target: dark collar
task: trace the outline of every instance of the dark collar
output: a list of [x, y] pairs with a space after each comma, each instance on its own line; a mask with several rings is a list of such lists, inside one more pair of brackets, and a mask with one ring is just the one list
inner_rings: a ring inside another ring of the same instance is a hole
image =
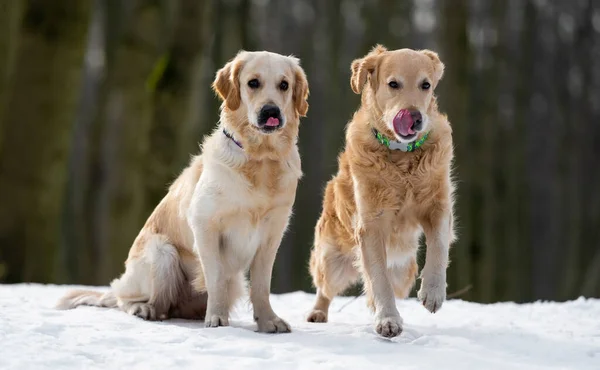
[[426, 132], [419, 140], [409, 143], [403, 143], [398, 141], [390, 140], [379, 132], [374, 128], [371, 129], [377, 141], [384, 145], [392, 150], [399, 150], [405, 152], [411, 152], [421, 147], [428, 137], [430, 132]]
[[243, 149], [243, 148], [240, 142], [239, 142], [234, 138], [232, 134], [228, 132], [224, 127], [222, 131], [224, 135], [235, 143], [239, 148]]

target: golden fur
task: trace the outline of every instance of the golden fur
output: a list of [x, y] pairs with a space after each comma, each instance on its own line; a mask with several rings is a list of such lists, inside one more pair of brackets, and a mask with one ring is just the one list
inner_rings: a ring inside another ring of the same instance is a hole
[[[435, 53], [427, 50], [417, 51], [406, 49], [390, 51], [378, 45], [366, 56], [352, 63], [351, 87], [355, 93], [362, 93], [361, 106], [347, 126], [345, 150], [339, 155], [339, 172], [326, 186], [322, 214], [315, 229], [315, 241], [310, 260], [310, 272], [317, 290], [317, 299], [313, 310], [308, 317], [309, 322], [326, 322], [331, 299], [362, 277], [369, 304], [376, 314], [376, 331], [383, 336], [396, 336], [402, 331], [402, 320], [395, 305], [394, 296], [405, 299], [413, 286], [418, 272], [416, 257], [420, 237], [424, 232], [427, 242], [426, 263], [422, 272], [422, 282], [419, 297], [427, 309], [434, 312], [440, 308], [445, 297], [448, 251], [454, 236], [452, 223], [453, 189], [451, 178], [451, 164], [453, 157], [451, 128], [446, 116], [439, 113], [433, 90], [443, 75], [444, 66]], [[429, 136], [422, 147], [411, 153], [389, 149], [374, 138], [373, 127], [391, 140], [404, 140], [393, 131], [392, 119], [402, 108], [421, 111], [424, 126], [415, 140], [429, 130]], [[401, 84], [401, 89], [392, 89], [388, 84], [393, 80]], [[432, 87], [427, 91], [421, 88], [423, 81], [428, 81]]]
[[[242, 51], [218, 72], [212, 87], [223, 100], [219, 127], [203, 141], [202, 154], [193, 157], [190, 164], [170, 187], [168, 192], [149, 218], [131, 247], [123, 276], [112, 282], [110, 291], [104, 294], [94, 292], [78, 291], [70, 293], [59, 303], [58, 308], [71, 308], [81, 305], [117, 307], [128, 313], [150, 320], [176, 317], [205, 319], [206, 326], [213, 327], [227, 325], [232, 307], [245, 290], [244, 273], [249, 269], [251, 285], [250, 297], [259, 332], [288, 332], [290, 326], [273, 312], [269, 300], [271, 276], [274, 259], [291, 214], [298, 180], [302, 176], [297, 141], [300, 116], [307, 115], [308, 82], [297, 58], [266, 52], [248, 52]], [[265, 133], [257, 122], [259, 113], [266, 103], [280, 108], [283, 125], [272, 133]], [[259, 79], [262, 87], [254, 89], [247, 85], [250, 79]], [[241, 149], [222, 132], [225, 128], [241, 145]], [[289, 89], [281, 88], [282, 80], [289, 84]]]

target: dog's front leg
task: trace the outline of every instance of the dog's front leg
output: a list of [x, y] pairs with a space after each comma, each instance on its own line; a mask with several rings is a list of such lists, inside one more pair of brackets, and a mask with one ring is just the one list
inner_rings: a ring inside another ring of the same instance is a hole
[[[385, 337], [395, 337], [402, 332], [402, 319], [396, 307], [393, 289], [388, 274], [386, 248], [386, 236], [389, 229], [389, 215], [384, 209], [389, 200], [382, 197], [374, 199], [373, 194], [384, 194], [385, 184], [378, 181], [379, 177], [374, 175], [369, 178], [362, 179], [353, 175], [353, 182], [354, 194], [358, 217], [355, 229], [355, 239], [360, 248], [361, 256], [361, 267], [365, 288], [370, 306], [375, 310], [375, 328], [377, 333]], [[360, 168], [355, 173], [369, 173], [370, 169]]]
[[232, 277], [227, 275], [220, 257], [219, 231], [215, 221], [214, 213], [216, 212], [217, 200], [214, 193], [198, 185], [188, 212], [188, 222], [192, 230], [194, 238], [194, 251], [199, 256], [204, 277], [203, 281], [208, 295], [207, 302], [207, 309], [205, 317], [205, 327], [229, 326], [229, 313], [231, 302], [228, 291]]
[[254, 319], [257, 324], [259, 332], [274, 333], [283, 333], [291, 331], [290, 326], [275, 314], [270, 303], [270, 295], [272, 271], [276, 255], [289, 219], [290, 213], [290, 209], [287, 208], [279, 211], [273, 211], [268, 217], [269, 222], [264, 242], [257, 251], [250, 266], [250, 277], [251, 283], [250, 296], [254, 311]]
[[372, 301], [376, 319], [375, 326], [376, 332], [385, 337], [393, 337], [399, 335], [402, 331], [402, 319], [396, 307], [392, 286], [388, 276], [384, 235], [382, 222], [377, 220], [373, 220], [367, 223], [361, 223], [357, 231], [357, 237], [361, 253], [361, 258], [365, 287], [368, 296]]
[[231, 277], [226, 275], [223, 270], [223, 265], [219, 253], [219, 239], [218, 232], [209, 228], [197, 227], [193, 231], [194, 237], [194, 248], [196, 252], [200, 257], [201, 264], [204, 277], [205, 287], [208, 295], [207, 302], [207, 309], [205, 317], [205, 327], [229, 326], [229, 312], [231, 304], [229, 295], [226, 289], [229, 287]]
[[448, 265], [450, 244], [453, 238], [452, 221], [452, 214], [450, 206], [440, 206], [438, 207], [433, 207], [433, 212], [426, 216], [422, 223], [426, 238], [427, 249], [426, 250], [426, 261], [421, 274], [421, 286], [418, 294], [418, 298], [429, 311], [433, 313], [437, 312], [441, 307], [446, 297], [446, 270]]

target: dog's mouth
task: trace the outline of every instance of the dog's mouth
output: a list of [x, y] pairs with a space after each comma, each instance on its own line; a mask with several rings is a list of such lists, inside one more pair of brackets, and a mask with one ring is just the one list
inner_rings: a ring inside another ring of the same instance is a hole
[[259, 127], [262, 132], [269, 133], [273, 132], [281, 128], [283, 124], [281, 118], [277, 117], [268, 117], [264, 122], [264, 124], [259, 124]]
[[420, 131], [422, 131], [423, 127], [423, 121], [421, 113], [417, 110], [401, 109], [396, 115], [393, 119], [393, 127], [394, 131], [398, 137], [404, 141], [410, 141], [415, 139]]
[[401, 141], [409, 142], [414, 140], [417, 136], [417, 135], [415, 132], [414, 134], [404, 135], [398, 134], [398, 136], [403, 140]]

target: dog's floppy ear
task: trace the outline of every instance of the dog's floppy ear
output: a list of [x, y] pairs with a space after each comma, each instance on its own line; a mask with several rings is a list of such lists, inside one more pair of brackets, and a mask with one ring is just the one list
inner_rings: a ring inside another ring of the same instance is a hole
[[351, 71], [352, 73], [350, 82], [352, 90], [357, 94], [361, 93], [369, 75], [374, 76], [376, 66], [378, 57], [387, 50], [384, 46], [378, 44], [364, 57], [353, 61], [351, 65]]
[[420, 51], [425, 55], [432, 61], [434, 72], [432, 84], [435, 89], [438, 83], [442, 78], [444, 73], [445, 66], [441, 61], [437, 53], [428, 49]]
[[294, 68], [295, 79], [294, 83], [293, 98], [295, 108], [298, 114], [303, 117], [306, 116], [309, 106], [307, 101], [309, 93], [309, 88], [308, 83], [305, 72], [299, 64], [299, 62], [296, 58], [296, 62]]
[[245, 60], [242, 57], [244, 52], [242, 51], [238, 53], [238, 54], [216, 73], [215, 79], [212, 85], [213, 89], [220, 98], [225, 102], [225, 106], [230, 110], [234, 111], [238, 109], [241, 103], [240, 86], [239, 76]]

